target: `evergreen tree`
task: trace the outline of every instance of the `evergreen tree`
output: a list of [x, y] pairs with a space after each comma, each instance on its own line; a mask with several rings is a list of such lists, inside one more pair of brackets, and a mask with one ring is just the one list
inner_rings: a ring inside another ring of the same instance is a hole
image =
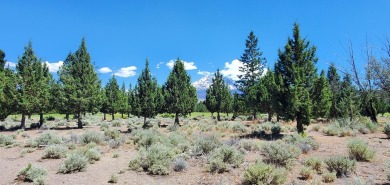
[[100, 108], [100, 112], [103, 113], [103, 120], [106, 120], [106, 114], [109, 113], [108, 99], [106, 95], [106, 91], [105, 88], [102, 88], [100, 92], [100, 96], [103, 98], [101, 99], [102, 103]]
[[0, 111], [0, 121], [4, 121], [7, 117], [7, 116], [16, 111], [15, 108], [17, 105], [17, 97], [16, 99], [17, 93], [17, 89], [16, 78], [15, 74], [12, 70], [5, 68], [4, 69], [5, 59], [5, 54], [1, 49], [0, 52]]
[[341, 117], [341, 113], [338, 108], [337, 108], [340, 101], [340, 97], [341, 87], [340, 77], [334, 64], [331, 64], [328, 69], [327, 74], [327, 78], [330, 85], [331, 93], [331, 105], [329, 115], [330, 118], [336, 118]]
[[0, 71], [3, 71], [5, 67], [6, 60], [5, 59], [5, 55], [4, 51], [0, 49]]
[[133, 95], [133, 91], [132, 86], [130, 83], [129, 88], [127, 94], [127, 101], [128, 99], [127, 106], [127, 113], [129, 118], [130, 116], [131, 112], [132, 114], [132, 110], [133, 104], [132, 106], [133, 101], [132, 97]]
[[233, 118], [235, 118], [240, 115], [240, 114], [244, 112], [245, 108], [244, 105], [245, 103], [240, 95], [236, 92], [233, 95], [233, 101], [232, 105], [233, 113]]
[[165, 84], [163, 90], [164, 97], [166, 104], [167, 112], [175, 114], [175, 125], [179, 125], [179, 115], [186, 115], [192, 112], [197, 101], [196, 92], [195, 86], [194, 88], [191, 83], [190, 77], [185, 70], [183, 62], [177, 59], [175, 63], [171, 72], [170, 73], [166, 83]]
[[205, 106], [205, 101], [201, 101], [197, 103], [195, 107], [195, 112], [207, 112], [208, 111], [206, 105]]
[[279, 113], [286, 120], [297, 120], [297, 129], [299, 133], [303, 133], [303, 125], [309, 125], [312, 114], [312, 107], [311, 94], [314, 81], [317, 78], [316, 69], [314, 65], [318, 60], [315, 55], [316, 47], [310, 46], [310, 42], [305, 39], [302, 39], [300, 35], [299, 25], [295, 22], [293, 30], [293, 38], [289, 37], [286, 45], [283, 51], [279, 50], [278, 53], [279, 58], [275, 66], [275, 75], [278, 77], [277, 82], [278, 90], [277, 94], [281, 100], [278, 104]]
[[314, 91], [312, 99], [313, 101], [313, 117], [317, 118], [321, 117], [322, 118], [326, 118], [329, 116], [330, 108], [332, 104], [331, 95], [331, 88], [327, 79], [325, 76], [325, 72], [323, 69], [321, 72], [320, 78], [316, 80], [315, 84], [314, 85]]
[[164, 113], [165, 111], [165, 100], [164, 98], [162, 86], [158, 86], [157, 89], [157, 94], [156, 105], [156, 109], [157, 113]]
[[122, 120], [124, 118], [124, 114], [127, 114], [128, 112], [128, 97], [125, 86], [125, 84], [123, 81], [120, 91], [120, 95], [119, 108], [118, 112], [121, 113]]
[[25, 50], [21, 58], [18, 59], [18, 63], [16, 67], [18, 82], [18, 111], [22, 114], [21, 127], [23, 129], [25, 129], [25, 121], [26, 115], [30, 115], [33, 114], [40, 102], [39, 95], [39, 89], [41, 85], [41, 79], [43, 74], [40, 70], [42, 65], [40, 60], [36, 56], [33, 50], [31, 41], [30, 41], [24, 49]]
[[43, 114], [48, 112], [52, 110], [54, 108], [53, 107], [50, 101], [51, 100], [50, 96], [51, 96], [54, 80], [52, 76], [49, 72], [49, 70], [46, 64], [36, 63], [35, 66], [37, 75], [36, 76], [36, 88], [40, 90], [37, 92], [35, 97], [38, 99], [38, 104], [36, 104], [35, 112], [39, 114], [40, 115], [39, 124], [39, 128], [43, 125], [44, 117], [43, 119]]
[[342, 83], [341, 86], [340, 101], [338, 106], [338, 110], [341, 114], [342, 113], [341, 117], [348, 118], [352, 121], [358, 114], [359, 116], [360, 108], [359, 99], [356, 88], [352, 85], [352, 82], [351, 77], [348, 73], [347, 75], [345, 75]]
[[118, 111], [120, 103], [120, 93], [119, 86], [115, 77], [115, 75], [113, 75], [109, 80], [105, 87], [106, 98], [107, 108], [108, 111], [111, 115], [113, 121], [115, 118], [114, 114]]
[[63, 84], [65, 90], [68, 94], [67, 102], [71, 112], [76, 114], [78, 119], [78, 127], [81, 128], [83, 127], [82, 120], [82, 114], [88, 111], [93, 111], [91, 104], [95, 104], [100, 92], [100, 81], [92, 63], [91, 64], [90, 56], [87, 50], [86, 45], [84, 37], [78, 50], [73, 54], [69, 54], [66, 61], [63, 66], [59, 72], [60, 80]]
[[257, 84], [259, 93], [260, 95], [260, 111], [264, 112], [268, 114], [268, 121], [271, 121], [274, 113], [273, 99], [274, 99], [273, 93], [275, 92], [275, 84], [274, 73], [269, 69], [268, 68], [267, 72], [264, 77], [260, 79], [259, 83]]
[[247, 39], [245, 44], [246, 48], [241, 58], [241, 62], [243, 63], [243, 66], [239, 68], [239, 72], [245, 73], [242, 75], [238, 75], [239, 79], [236, 83], [237, 87], [243, 94], [246, 99], [247, 107], [252, 111], [254, 119], [257, 119], [256, 114], [258, 107], [259, 102], [253, 100], [257, 100], [255, 96], [249, 96], [247, 99], [246, 96], [250, 94], [257, 95], [256, 88], [252, 88], [259, 80], [263, 72], [263, 68], [266, 62], [266, 59], [262, 57], [262, 53], [258, 47], [258, 38], [254, 34], [252, 30]]
[[150, 118], [156, 116], [158, 112], [157, 109], [157, 94], [158, 88], [157, 81], [154, 77], [153, 78], [149, 69], [149, 64], [148, 60], [146, 60], [145, 65], [145, 67], [139, 77], [137, 83], [136, 90], [137, 88], [136, 95], [139, 101], [140, 111], [140, 115], [144, 117], [144, 129], [146, 126], [146, 118]]
[[137, 94], [138, 94], [137, 89], [138, 89], [137, 84], [134, 88], [135, 89], [132, 89], [130, 93], [131, 99], [130, 97], [131, 101], [131, 105], [132, 109], [131, 110], [131, 114], [136, 116], [139, 117], [141, 116], [141, 111], [140, 102], [139, 98]]
[[223, 76], [218, 69], [214, 76], [212, 80], [212, 82], [209, 88], [206, 92], [206, 106], [207, 106], [213, 111], [217, 112], [217, 120], [220, 121], [220, 114], [224, 109], [228, 110], [231, 103], [231, 94], [229, 98], [229, 96], [230, 92], [228, 86], [223, 79]]
[[225, 112], [229, 117], [229, 113], [233, 111], [233, 96], [231, 92], [230, 91], [228, 84], [226, 83], [224, 86], [223, 90], [223, 94], [224, 100], [222, 106], [222, 112]]

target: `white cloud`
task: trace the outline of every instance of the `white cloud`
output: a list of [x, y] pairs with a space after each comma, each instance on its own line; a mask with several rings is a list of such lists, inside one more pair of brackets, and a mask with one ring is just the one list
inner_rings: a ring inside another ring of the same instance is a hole
[[[185, 70], [194, 70], [198, 68], [196, 67], [194, 62], [187, 62], [182, 60], [182, 61], [184, 64]], [[169, 69], [172, 69], [174, 65], [175, 61], [176, 60], [171, 60], [165, 64], [167, 65]]]
[[105, 74], [106, 73], [110, 73], [113, 71], [108, 67], [104, 67], [97, 70], [99, 71], [97, 72]]
[[5, 68], [12, 68], [16, 67], [16, 63], [10, 62], [6, 62], [5, 64]]
[[120, 77], [131, 77], [136, 75], [136, 71], [134, 71], [138, 68], [135, 66], [131, 66], [127, 67], [124, 67], [118, 70], [113, 74]]
[[54, 73], [56, 73], [60, 68], [63, 64], [63, 61], [59, 61], [55, 63], [50, 63], [47, 61], [43, 62], [46, 64], [49, 69], [49, 72]]
[[224, 67], [225, 68], [220, 71], [222, 75], [235, 81], [239, 79], [238, 76], [243, 74], [245, 74], [241, 72], [240, 73], [239, 68], [243, 66], [243, 63], [237, 59], [236, 59], [231, 62], [232, 63], [226, 62]]
[[200, 71], [200, 69], [197, 73], [197, 74], [207, 76], [211, 75], [212, 73], [208, 71]]
[[156, 68], [159, 69], [161, 67], [159, 66], [165, 63], [163, 62], [161, 62], [157, 64]]

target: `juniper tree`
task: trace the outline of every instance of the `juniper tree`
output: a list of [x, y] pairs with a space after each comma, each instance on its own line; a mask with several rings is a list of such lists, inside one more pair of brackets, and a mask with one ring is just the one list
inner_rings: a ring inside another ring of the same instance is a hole
[[131, 114], [136, 116], [138, 117], [142, 116], [140, 114], [141, 110], [140, 105], [140, 101], [137, 95], [138, 94], [137, 89], [138, 89], [137, 84], [134, 88], [129, 91], [130, 95], [131, 105], [132, 109], [131, 107]]
[[297, 120], [297, 129], [299, 133], [303, 133], [303, 125], [309, 125], [312, 114], [312, 108], [311, 93], [314, 82], [316, 78], [316, 69], [314, 65], [318, 60], [315, 54], [316, 50], [316, 46], [310, 46], [310, 42], [301, 38], [299, 26], [296, 22], [293, 29], [293, 38], [289, 37], [286, 45], [283, 51], [279, 50], [278, 53], [278, 59], [275, 65], [275, 74], [278, 78], [276, 80], [278, 87], [277, 95], [279, 96], [278, 108], [281, 115], [285, 120]]
[[6, 68], [4, 68], [4, 66], [6, 62], [5, 58], [5, 54], [1, 49], [0, 51], [0, 111], [0, 121], [4, 121], [7, 117], [7, 116], [16, 111], [15, 108], [17, 105], [17, 97], [16, 99], [17, 93], [17, 86], [15, 73], [11, 70]]
[[3, 71], [5, 67], [6, 60], [5, 59], [5, 55], [4, 51], [0, 49], [0, 71]]
[[127, 114], [129, 118], [130, 116], [130, 115], [132, 112], [133, 104], [132, 106], [133, 100], [132, 101], [133, 91], [131, 83], [130, 82], [129, 87], [127, 94]]
[[175, 62], [173, 67], [163, 88], [164, 100], [165, 98], [167, 112], [175, 114], [175, 125], [179, 125], [179, 115], [186, 115], [190, 113], [194, 110], [195, 105], [197, 101], [196, 93], [196, 89], [192, 86], [191, 82], [190, 77], [185, 70], [183, 62], [178, 59]]
[[119, 107], [118, 112], [121, 113], [122, 120], [124, 118], [124, 114], [127, 114], [128, 110], [128, 96], [126, 90], [125, 83], [123, 82], [120, 90], [120, 94]]
[[118, 111], [120, 103], [120, 93], [119, 86], [115, 77], [115, 75], [113, 75], [109, 80], [105, 87], [106, 99], [106, 104], [108, 112], [109, 113], [111, 114], [113, 121], [115, 118], [114, 114]]
[[248, 94], [255, 94], [258, 92], [250, 92], [251, 89], [254, 90], [256, 89], [252, 88], [259, 80], [263, 72], [263, 67], [265, 66], [266, 60], [263, 56], [258, 46], [258, 38], [255, 36], [253, 31], [251, 31], [247, 39], [245, 44], [246, 48], [240, 60], [243, 64], [243, 66], [239, 68], [239, 71], [243, 73], [243, 75], [238, 75], [239, 79], [236, 83], [236, 85], [243, 94], [246, 100], [247, 105], [253, 114], [253, 118], [257, 120], [256, 114], [259, 102], [254, 101], [253, 96], [247, 99]]
[[260, 105], [261, 105], [259, 110], [268, 114], [268, 121], [271, 121], [274, 113], [274, 109], [273, 102], [274, 100], [275, 84], [274, 74], [269, 68], [263, 78], [260, 79], [259, 83], [256, 84], [257, 87], [258, 85], [258, 90], [261, 98], [260, 99]]
[[229, 87], [227, 83], [226, 82], [223, 89], [224, 99], [222, 106], [222, 112], [225, 112], [229, 117], [229, 113], [232, 112], [233, 108], [233, 96], [230, 91]]
[[139, 99], [140, 115], [144, 117], [144, 129], [146, 126], [146, 118], [150, 118], [156, 116], [158, 112], [157, 109], [157, 95], [158, 87], [156, 78], [152, 77], [149, 67], [149, 63], [147, 59], [145, 63], [145, 67], [142, 71], [138, 79], [136, 89], [137, 89], [136, 94], [138, 101]]
[[341, 113], [338, 108], [338, 105], [340, 101], [340, 97], [341, 87], [340, 77], [334, 64], [331, 64], [328, 69], [327, 74], [327, 78], [330, 85], [331, 93], [331, 105], [329, 113], [329, 117], [332, 118], [336, 118], [341, 117]]
[[73, 109], [67, 109], [69, 110], [77, 115], [78, 121], [78, 128], [83, 128], [82, 119], [82, 114], [92, 110], [91, 104], [94, 104], [99, 95], [100, 87], [100, 81], [92, 63], [88, 52], [86, 46], [85, 39], [83, 38], [80, 45], [78, 49], [74, 54], [70, 53], [68, 56], [66, 61], [59, 72], [60, 81], [64, 86], [65, 91], [67, 91], [69, 97], [67, 101], [69, 104], [67, 105]]
[[233, 101], [232, 105], [233, 113], [233, 118], [235, 118], [240, 115], [239, 114], [243, 113], [245, 109], [244, 105], [245, 103], [242, 97], [236, 92], [233, 94]]
[[321, 117], [322, 118], [326, 118], [329, 116], [330, 108], [332, 104], [331, 95], [331, 88], [327, 79], [325, 76], [325, 72], [326, 71], [322, 70], [320, 76], [316, 81], [314, 85], [312, 100], [313, 102], [313, 117], [317, 118]]
[[351, 75], [347, 74], [346, 74], [343, 79], [341, 86], [340, 101], [338, 107], [337, 107], [340, 113], [341, 111], [341, 117], [349, 118], [352, 121], [355, 117], [359, 115], [360, 109], [360, 104], [359, 99], [356, 88], [352, 85]]
[[103, 98], [101, 99], [102, 103], [100, 108], [100, 112], [103, 113], [103, 120], [106, 120], [106, 114], [109, 113], [108, 102], [108, 100], [106, 94], [105, 88], [102, 88], [100, 91], [100, 96]]
[[165, 111], [165, 100], [164, 98], [162, 86], [158, 86], [157, 89], [156, 109], [157, 113], [164, 113]]
[[52, 76], [49, 72], [49, 70], [45, 62], [42, 64], [38, 63], [35, 66], [37, 75], [36, 76], [36, 88], [39, 89], [37, 93], [35, 98], [39, 99], [38, 100], [38, 105], [37, 103], [34, 111], [40, 115], [39, 124], [39, 129], [43, 124], [43, 114], [48, 112], [52, 110], [54, 107], [51, 103], [51, 94], [53, 89], [52, 89], [54, 85], [54, 80]]

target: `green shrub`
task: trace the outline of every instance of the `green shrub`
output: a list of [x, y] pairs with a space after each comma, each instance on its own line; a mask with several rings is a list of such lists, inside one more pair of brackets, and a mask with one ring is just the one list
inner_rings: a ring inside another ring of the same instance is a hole
[[209, 134], [211, 135], [200, 135], [195, 142], [193, 151], [195, 155], [201, 155], [210, 153], [210, 152], [216, 148], [217, 148], [222, 145], [222, 143], [218, 136], [214, 134]]
[[113, 120], [115, 121], [111, 121], [113, 122], [111, 123], [113, 127], [120, 127], [121, 126], [121, 122], [118, 120]]
[[232, 123], [231, 126], [231, 130], [236, 133], [245, 133], [247, 129], [246, 128], [242, 123]]
[[373, 158], [375, 154], [375, 152], [374, 150], [369, 148], [367, 143], [363, 140], [359, 139], [350, 139], [347, 146], [348, 147], [348, 151], [350, 158], [355, 159], [358, 161], [371, 161]]
[[104, 135], [108, 137], [110, 139], [112, 139], [117, 140], [121, 138], [121, 134], [119, 130], [113, 129], [107, 129], [104, 131]]
[[366, 123], [365, 126], [366, 128], [370, 130], [371, 133], [376, 133], [374, 132], [378, 131], [379, 126], [378, 125], [377, 123], [370, 121]]
[[313, 124], [312, 130], [317, 131], [321, 130], [320, 129], [320, 125], [318, 124], [314, 125]]
[[101, 155], [97, 148], [93, 147], [94, 146], [88, 147], [88, 145], [85, 147], [79, 148], [74, 152], [77, 153], [86, 157], [90, 163], [94, 163], [95, 161], [99, 161], [101, 157]]
[[[175, 152], [176, 154], [185, 153], [189, 152], [191, 145], [191, 144], [188, 140], [188, 139], [185, 135], [178, 132], [173, 132], [168, 136], [168, 140], [171, 146], [174, 147], [175, 147]], [[166, 142], [165, 144], [167, 144]]]
[[131, 137], [137, 149], [142, 148], [147, 148], [154, 144], [159, 143], [166, 143], [167, 138], [157, 131], [155, 130], [147, 130], [139, 129], [141, 130], [137, 130], [132, 133], [132, 137]]
[[283, 139], [286, 143], [295, 145], [301, 149], [302, 153], [307, 153], [311, 150], [317, 150], [319, 147], [319, 143], [315, 141], [312, 137], [303, 137], [302, 135], [295, 133], [296, 134], [289, 135], [285, 137]]
[[349, 159], [348, 157], [342, 156], [334, 156], [330, 158], [329, 157], [326, 161], [325, 159], [325, 164], [327, 165], [327, 169], [331, 172], [336, 172], [337, 177], [347, 176], [356, 170], [356, 161], [354, 160]]
[[28, 165], [28, 166], [21, 170], [18, 174], [18, 179], [22, 181], [32, 182], [35, 184], [44, 184], [47, 174], [46, 170], [37, 166], [33, 166], [30, 162]]
[[81, 171], [85, 171], [86, 168], [88, 163], [88, 158], [84, 155], [75, 151], [68, 156], [60, 167], [59, 169], [59, 173], [71, 173]]
[[385, 123], [383, 127], [383, 131], [385, 135], [386, 134], [389, 139], [390, 137], [390, 123]]
[[104, 131], [109, 128], [109, 124], [106, 122], [102, 122], [104, 123], [100, 123], [100, 130], [103, 131]]
[[109, 181], [107, 182], [110, 183], [117, 183], [118, 181], [118, 176], [116, 174], [112, 174], [110, 177]]
[[10, 135], [6, 135], [0, 134], [0, 146], [9, 146], [15, 143], [14, 138]]
[[171, 148], [168, 147], [161, 144], [154, 144], [147, 148], [141, 148], [138, 156], [134, 159], [130, 161], [129, 166], [130, 169], [138, 171], [147, 171], [151, 174], [156, 175], [164, 175], [169, 174], [169, 168], [174, 155]]
[[329, 125], [323, 129], [323, 133], [328, 136], [335, 136], [339, 135], [339, 132], [341, 128], [337, 125], [333, 124], [331, 124]]
[[49, 145], [49, 146], [45, 148], [42, 158], [45, 159], [49, 158], [52, 159], [58, 159], [63, 158], [65, 157], [68, 150], [68, 147], [63, 145]]
[[112, 157], [114, 158], [118, 158], [119, 156], [119, 154], [118, 153], [114, 153]]
[[276, 185], [280, 185], [285, 183], [287, 179], [287, 171], [283, 168], [277, 168], [271, 165], [266, 164], [262, 163], [257, 163], [255, 164], [250, 166], [245, 170], [244, 175], [244, 181], [243, 183], [247, 185], [257, 184], [261, 185], [263, 184]]
[[81, 143], [86, 144], [91, 143], [93, 142], [97, 144], [101, 144], [103, 141], [103, 135], [94, 131], [88, 131], [84, 133], [80, 136], [80, 139]]
[[312, 179], [315, 173], [315, 172], [312, 168], [308, 167], [303, 167], [300, 171], [300, 176], [303, 178], [301, 179], [309, 180], [307, 179]]
[[45, 132], [37, 138], [36, 137], [35, 142], [38, 146], [41, 145], [46, 145], [61, 144], [62, 142], [62, 138], [57, 135], [57, 134], [52, 131], [47, 131]]
[[257, 132], [261, 132], [267, 135], [270, 135], [275, 136], [279, 135], [282, 129], [281, 130], [281, 125], [278, 123], [266, 122], [259, 125], [259, 131]]
[[324, 164], [322, 160], [318, 157], [311, 157], [307, 159], [306, 160], [304, 164], [307, 167], [309, 167], [316, 171], [318, 173], [322, 173], [323, 167], [324, 169]]
[[266, 144], [262, 146], [261, 150], [262, 152], [265, 156], [265, 161], [268, 163], [275, 164], [273, 165], [280, 166], [289, 167], [294, 158], [298, 157], [301, 154], [300, 149], [295, 146], [280, 142], [271, 142], [273, 143]]
[[184, 159], [180, 157], [181, 158], [176, 158], [173, 163], [173, 170], [177, 172], [180, 171], [186, 170], [188, 166], [188, 165], [185, 159]]
[[238, 146], [239, 144], [238, 148], [240, 149], [244, 149], [245, 151], [249, 151], [258, 150], [259, 148], [260, 147], [251, 140], [247, 139], [242, 139], [241, 141], [240, 139]]
[[330, 183], [334, 181], [337, 177], [335, 172], [327, 172], [323, 174], [322, 175], [322, 181], [326, 183]]
[[229, 171], [231, 167], [235, 168], [242, 164], [243, 160], [243, 155], [236, 149], [230, 146], [228, 146], [224, 145], [216, 149], [211, 152], [208, 158], [208, 171], [213, 173], [215, 172], [222, 173], [226, 171]]

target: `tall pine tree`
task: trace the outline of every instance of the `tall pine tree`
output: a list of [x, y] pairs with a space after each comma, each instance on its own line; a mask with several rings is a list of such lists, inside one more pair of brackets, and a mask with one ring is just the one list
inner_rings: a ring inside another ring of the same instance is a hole
[[197, 102], [196, 91], [195, 87], [192, 86], [191, 82], [190, 77], [187, 73], [184, 67], [184, 63], [177, 58], [173, 67], [163, 88], [164, 100], [165, 98], [167, 112], [175, 114], [175, 125], [179, 125], [179, 116], [184, 115], [191, 113], [194, 109]]
[[338, 108], [337, 108], [340, 101], [341, 84], [340, 77], [334, 64], [331, 64], [328, 69], [327, 74], [327, 78], [330, 85], [331, 93], [331, 105], [329, 115], [330, 118], [336, 118], [341, 117], [341, 113]]
[[332, 104], [331, 97], [331, 88], [327, 79], [325, 76], [325, 72], [326, 71], [322, 70], [320, 76], [316, 81], [314, 85], [313, 96], [312, 95], [313, 105], [313, 117], [318, 118], [328, 118], [329, 116], [330, 108]]
[[121, 99], [120, 98], [120, 93], [119, 86], [115, 77], [115, 75], [113, 75], [109, 80], [105, 87], [105, 91], [106, 95], [105, 100], [106, 98], [106, 104], [103, 105], [107, 106], [107, 109], [108, 113], [110, 113], [113, 121], [115, 118], [115, 113], [118, 111]]
[[121, 113], [122, 120], [124, 118], [124, 114], [127, 114], [128, 112], [128, 96], [126, 90], [125, 84], [123, 81], [120, 91], [120, 95], [119, 108], [118, 112]]
[[215, 112], [217, 112], [217, 120], [221, 122], [220, 116], [220, 112], [222, 112], [225, 108], [231, 104], [229, 94], [230, 94], [229, 89], [227, 85], [223, 79], [223, 76], [218, 69], [213, 78], [211, 84], [206, 92], [206, 106]]
[[309, 125], [312, 114], [312, 107], [311, 94], [315, 79], [317, 78], [316, 69], [314, 65], [318, 60], [315, 55], [316, 47], [310, 46], [310, 42], [301, 38], [299, 26], [296, 22], [293, 29], [293, 38], [289, 37], [286, 45], [283, 51], [279, 50], [278, 54], [279, 58], [275, 66], [275, 74], [278, 78], [276, 79], [277, 83], [279, 100], [278, 105], [279, 113], [286, 120], [297, 120], [297, 129], [299, 133], [303, 133], [304, 130], [303, 125]]
[[0, 121], [4, 121], [7, 117], [7, 116], [16, 111], [15, 108], [17, 105], [17, 98], [16, 100], [17, 92], [17, 86], [15, 73], [12, 70], [5, 68], [4, 69], [6, 61], [5, 58], [5, 54], [1, 49], [0, 52], [0, 111]]
[[138, 101], [139, 99], [140, 115], [144, 117], [144, 128], [146, 128], [146, 118], [150, 118], [156, 116], [158, 112], [157, 109], [157, 95], [158, 87], [156, 78], [152, 77], [149, 67], [149, 63], [146, 59], [145, 66], [145, 67], [139, 77], [137, 83], [136, 90], [137, 88], [136, 94]]
[[258, 38], [255, 36], [253, 31], [251, 31], [247, 39], [245, 44], [246, 48], [241, 58], [241, 62], [243, 63], [243, 66], [239, 68], [239, 71], [243, 73], [243, 75], [238, 75], [239, 79], [236, 83], [236, 85], [246, 99], [246, 103], [248, 107], [252, 112], [254, 119], [257, 119], [256, 114], [258, 110], [258, 106], [259, 102], [255, 100], [257, 100], [255, 96], [257, 94], [256, 90], [258, 89], [252, 87], [259, 81], [259, 79], [263, 73], [263, 69], [267, 60], [263, 56], [262, 58], [262, 53], [258, 47]]

